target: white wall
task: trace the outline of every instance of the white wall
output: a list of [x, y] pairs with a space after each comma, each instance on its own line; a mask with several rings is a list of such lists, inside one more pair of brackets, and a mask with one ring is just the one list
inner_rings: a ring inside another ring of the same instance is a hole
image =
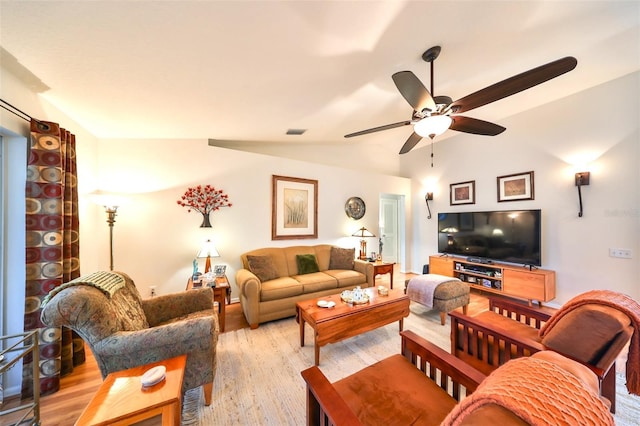
[[[461, 135], [435, 143], [435, 168], [429, 168], [429, 146], [413, 151], [403, 159], [402, 170], [411, 170], [417, 242], [413, 246], [414, 255], [412, 269], [417, 270], [437, 251], [437, 212], [524, 209], [543, 209], [543, 268], [556, 270], [557, 297], [554, 303], [561, 304], [579, 293], [592, 289], [614, 289], [640, 299], [637, 274], [640, 254], [640, 138], [638, 127], [640, 115], [639, 99], [640, 73], [635, 73], [540, 108], [500, 121], [508, 130], [496, 137]], [[535, 171], [535, 200], [497, 203], [497, 176], [530, 171]], [[476, 181], [476, 205], [449, 206], [449, 184], [470, 180]], [[574, 185], [574, 174], [581, 171], [591, 171], [591, 184], [583, 189], [584, 216], [580, 219], [577, 189]], [[427, 220], [423, 197], [427, 186], [434, 190], [433, 219]], [[633, 259], [610, 258], [608, 248], [624, 248], [633, 250]], [[482, 108], [466, 114], [473, 117], [482, 118]]]
[[[119, 208], [114, 231], [114, 269], [129, 273], [146, 297], [149, 285], [155, 285], [159, 294], [183, 290], [191, 273], [193, 260], [202, 241], [212, 237], [221, 256], [211, 263], [227, 264], [227, 273], [232, 285], [232, 297], [236, 298], [235, 272], [240, 266], [240, 254], [259, 247], [331, 243], [346, 247], [358, 247], [358, 238], [348, 236], [363, 225], [377, 234], [378, 224], [378, 201], [381, 193], [405, 195], [409, 207], [411, 186], [409, 179], [370, 173], [288, 159], [209, 146], [207, 140], [118, 140], [103, 140], [100, 145], [99, 185], [101, 189], [125, 195], [126, 204]], [[271, 241], [271, 194], [272, 174], [318, 180], [318, 239]], [[189, 212], [175, 203], [189, 186], [210, 184], [228, 194], [232, 207], [221, 209], [211, 214], [212, 229], [199, 228], [203, 216], [196, 212]], [[355, 221], [347, 217], [344, 211], [345, 203], [350, 196], [360, 196], [367, 204], [367, 212], [361, 220]], [[96, 233], [100, 245], [106, 248], [107, 226]], [[108, 255], [105, 250], [99, 260], [101, 268], [108, 268]], [[200, 272], [204, 267], [204, 261], [200, 260]]]

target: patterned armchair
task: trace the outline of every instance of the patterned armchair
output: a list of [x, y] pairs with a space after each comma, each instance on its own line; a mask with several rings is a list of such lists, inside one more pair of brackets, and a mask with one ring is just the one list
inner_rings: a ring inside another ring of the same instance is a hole
[[187, 358], [182, 392], [203, 385], [206, 406], [210, 405], [216, 365], [216, 348], [219, 331], [217, 314], [213, 308], [213, 297], [211, 288], [204, 288], [142, 300], [131, 278], [122, 272], [97, 272], [65, 284], [53, 290], [44, 301], [41, 316], [42, 322], [49, 326], [66, 326], [77, 332], [90, 347], [99, 366], [103, 379], [110, 373], [185, 354]]

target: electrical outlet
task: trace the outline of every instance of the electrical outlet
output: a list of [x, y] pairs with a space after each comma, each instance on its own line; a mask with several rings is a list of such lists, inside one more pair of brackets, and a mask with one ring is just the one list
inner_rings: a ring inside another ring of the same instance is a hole
[[157, 296], [156, 295], [156, 287], [154, 286], [150, 286], [149, 288], [150, 292], [150, 296], [153, 297]]
[[631, 249], [610, 248], [609, 251], [609, 256], [611, 257], [620, 258], [631, 259], [632, 257], [632, 253]]

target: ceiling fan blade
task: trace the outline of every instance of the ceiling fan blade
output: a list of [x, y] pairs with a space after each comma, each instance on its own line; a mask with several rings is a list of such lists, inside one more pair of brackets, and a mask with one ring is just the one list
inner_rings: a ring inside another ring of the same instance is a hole
[[455, 113], [460, 113], [474, 109], [520, 92], [559, 76], [574, 69], [577, 64], [577, 60], [573, 57], [565, 57], [514, 76], [494, 84], [455, 101], [449, 108]]
[[472, 134], [494, 136], [499, 134], [506, 130], [506, 128], [502, 126], [489, 122], [473, 118], [462, 116], [452, 116], [452, 123], [449, 128], [449, 129]]
[[399, 154], [404, 154], [409, 152], [422, 138], [423, 137], [417, 134], [418, 133], [413, 132], [412, 134], [407, 140], [399, 152]]
[[421, 112], [425, 109], [431, 111], [435, 111], [436, 105], [431, 95], [418, 78], [410, 71], [403, 71], [392, 74], [392, 78], [398, 90], [415, 111]]
[[408, 125], [412, 124], [412, 121], [404, 121], [385, 125], [364, 130], [348, 134], [343, 137], [348, 138], [362, 135], [376, 132], [394, 128]]

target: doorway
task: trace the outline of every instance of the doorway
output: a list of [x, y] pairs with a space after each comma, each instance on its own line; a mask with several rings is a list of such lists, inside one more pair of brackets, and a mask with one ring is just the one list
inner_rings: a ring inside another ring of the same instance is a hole
[[[404, 196], [395, 194], [380, 194], [380, 205], [379, 230], [380, 234], [378, 252], [382, 254], [382, 259], [384, 262], [404, 264], [404, 243], [405, 239], [404, 206]], [[404, 271], [404, 266], [400, 268]]]

